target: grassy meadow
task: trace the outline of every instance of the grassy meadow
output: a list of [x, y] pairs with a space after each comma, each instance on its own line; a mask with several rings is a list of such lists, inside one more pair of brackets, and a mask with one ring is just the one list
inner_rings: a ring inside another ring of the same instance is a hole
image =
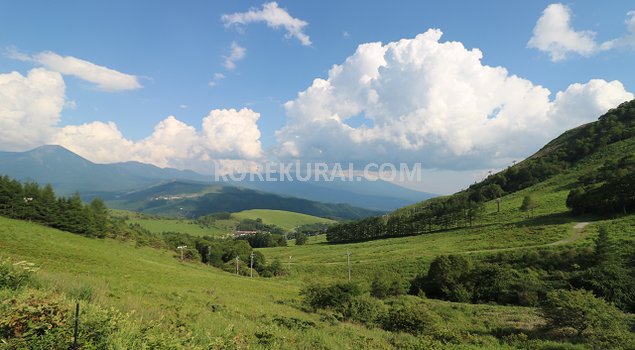
[[[303, 284], [299, 281], [311, 275], [293, 271], [290, 277], [267, 279], [238, 276], [198, 263], [180, 262], [174, 253], [108, 239], [92, 239], [21, 221], [0, 218], [0, 249], [2, 257], [17, 261], [25, 260], [33, 263], [41, 269], [35, 274], [42, 287], [53, 290], [72, 299], [81, 291], [90, 295], [90, 303], [115, 308], [129, 314], [136, 328], [155, 321], [163, 332], [170, 332], [175, 322], [185, 324], [193, 343], [201, 346], [223, 339], [242, 337], [252, 344], [251, 348], [324, 349], [392, 348], [392, 344], [409, 341], [409, 335], [392, 333], [346, 322], [338, 322], [323, 314], [306, 312], [300, 303], [298, 293]], [[521, 308], [484, 305], [461, 305], [435, 300], [425, 300], [428, 305], [462, 321], [448, 326], [458, 332], [481, 333], [492, 327], [511, 327], [530, 328], [542, 322], [535, 311]], [[306, 321], [311, 327], [300, 330], [271, 322], [274, 318]], [[259, 346], [259, 336], [264, 332], [274, 339], [272, 344]], [[484, 336], [477, 341], [498, 347], [496, 337]], [[118, 335], [123, 345], [130, 333], [140, 329], [125, 329]], [[292, 247], [288, 249], [299, 255], [303, 247]], [[320, 244], [313, 244], [305, 248], [316, 249]], [[477, 348], [466, 344], [465, 349]]]

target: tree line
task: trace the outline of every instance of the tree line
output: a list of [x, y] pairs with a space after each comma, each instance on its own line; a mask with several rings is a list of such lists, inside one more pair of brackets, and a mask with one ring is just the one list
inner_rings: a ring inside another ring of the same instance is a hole
[[614, 161], [607, 161], [600, 169], [580, 177], [576, 188], [572, 189], [567, 198], [567, 205], [576, 214], [594, 213], [595, 214], [627, 214], [635, 211], [635, 156], [629, 155]]
[[68, 197], [57, 197], [51, 185], [47, 184], [43, 187], [33, 182], [22, 183], [3, 175], [0, 179], [0, 215], [11, 218], [31, 221], [62, 230], [87, 236], [104, 237], [111, 231], [112, 227], [107, 208], [102, 200], [97, 197], [88, 204], [84, 204], [78, 194]]
[[[246, 275], [251, 262], [250, 255], [254, 254], [254, 268], [261, 276], [274, 276], [284, 274], [282, 264], [278, 261], [267, 264], [263, 254], [253, 250], [256, 241], [252, 242], [246, 240], [224, 239], [209, 237], [196, 237], [185, 233], [167, 232], [159, 234], [153, 233], [136, 224], [127, 224], [124, 218], [111, 217], [108, 209], [101, 199], [97, 198], [85, 205], [77, 193], [70, 197], [58, 197], [50, 184], [43, 186], [33, 182], [22, 183], [3, 175], [0, 179], [0, 216], [21, 220], [26, 220], [61, 230], [94, 238], [109, 238], [134, 241], [139, 245], [172, 250], [180, 258], [179, 246], [188, 246], [183, 252], [185, 259], [194, 260], [233, 272], [235, 271], [235, 258], [239, 260], [239, 273]], [[258, 237], [266, 242], [272, 238], [268, 234], [263, 237]], [[275, 244], [281, 245], [283, 240], [286, 246], [286, 238]], [[219, 218], [226, 218], [224, 214]]]
[[367, 218], [357, 221], [338, 224], [328, 227], [326, 232], [328, 241], [332, 243], [354, 242], [391, 237], [396, 237], [428, 233], [446, 229], [471, 226], [479, 219], [484, 212], [484, 203], [472, 201], [466, 193], [451, 196], [431, 199], [416, 207], [388, 215]]

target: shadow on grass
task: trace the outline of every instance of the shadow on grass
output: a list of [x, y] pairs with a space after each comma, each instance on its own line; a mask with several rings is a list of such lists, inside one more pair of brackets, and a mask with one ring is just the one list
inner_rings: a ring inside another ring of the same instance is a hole
[[565, 212], [563, 213], [557, 213], [533, 217], [527, 218], [525, 220], [517, 222], [514, 225], [519, 228], [526, 227], [545, 226], [567, 224], [573, 224], [578, 222], [593, 221], [599, 220], [597, 217], [588, 215], [584, 216], [575, 216], [569, 212]]
[[316, 243], [312, 243], [311, 245], [331, 245], [348, 244], [368, 242], [373, 241], [394, 239], [426, 235], [444, 233], [449, 233], [454, 231], [463, 230], [468, 230], [477, 229], [501, 225], [498, 223], [486, 223], [482, 224], [474, 224], [471, 226], [463, 226], [448, 228], [436, 228], [431, 231], [426, 230], [408, 234], [398, 235], [387, 235], [357, 240], [344, 241], [330, 242], [328, 241]]

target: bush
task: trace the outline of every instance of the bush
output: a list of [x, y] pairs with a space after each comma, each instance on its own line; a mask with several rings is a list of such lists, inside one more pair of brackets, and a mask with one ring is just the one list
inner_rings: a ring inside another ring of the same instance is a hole
[[344, 316], [349, 319], [366, 325], [380, 325], [387, 312], [387, 308], [382, 301], [376, 299], [369, 296], [357, 296], [352, 298]]
[[298, 232], [295, 236], [295, 245], [303, 245], [307, 243], [308, 241], [308, 236], [305, 234], [301, 232]]
[[580, 337], [585, 339], [595, 346], [602, 348], [617, 348], [634, 340], [629, 331], [625, 315], [612, 305], [600, 298], [595, 297], [591, 292], [583, 290], [566, 291], [561, 289], [548, 293], [547, 298], [541, 309], [549, 327], [553, 329], [570, 328], [574, 329]]
[[[5, 300], [0, 303], [0, 341], [7, 345], [9, 349], [68, 349], [72, 343], [74, 328], [74, 308], [72, 304], [57, 294], [30, 289], [25, 290]], [[119, 322], [124, 319], [121, 314], [92, 306], [84, 305], [80, 310], [80, 324], [78, 342], [81, 349], [102, 349], [107, 348], [112, 334], [119, 328]]]
[[8, 259], [0, 261], [0, 289], [7, 289], [16, 290], [26, 285], [32, 281], [32, 276], [37, 270], [34, 266], [34, 264], [23, 261], [13, 263]]
[[471, 299], [471, 294], [472, 288], [469, 284], [472, 267], [471, 261], [461, 256], [452, 255], [448, 256], [439, 256], [431, 263], [426, 279], [419, 278], [412, 282], [423, 282], [423, 286], [411, 286], [411, 291], [415, 290], [419, 288], [423, 289], [428, 297], [441, 299], [458, 302], [469, 302]]
[[439, 316], [434, 313], [430, 310], [422, 303], [406, 299], [393, 302], [382, 322], [382, 328], [389, 331], [398, 332], [407, 332], [415, 335], [434, 334], [438, 329]]
[[350, 283], [338, 283], [328, 286], [310, 285], [302, 289], [300, 293], [304, 298], [305, 303], [314, 309], [323, 309], [330, 308], [338, 310], [346, 310], [350, 304], [353, 297], [360, 295], [361, 291], [358, 285], [348, 282]]
[[406, 287], [403, 283], [401, 278], [397, 274], [385, 273], [377, 274], [371, 283], [371, 289], [370, 294], [374, 297], [382, 299], [391, 296], [397, 296], [402, 295], [406, 293]]

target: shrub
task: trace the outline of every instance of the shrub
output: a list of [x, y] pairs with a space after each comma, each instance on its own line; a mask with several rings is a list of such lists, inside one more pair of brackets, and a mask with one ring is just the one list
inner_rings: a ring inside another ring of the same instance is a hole
[[300, 293], [304, 298], [304, 300], [312, 309], [320, 309], [331, 308], [339, 310], [345, 310], [348, 306], [353, 298], [361, 294], [360, 288], [356, 284], [348, 282], [350, 283], [338, 283], [328, 286], [310, 285], [302, 289]]
[[34, 267], [34, 264], [23, 261], [13, 263], [8, 259], [0, 261], [0, 289], [7, 289], [16, 290], [26, 285], [33, 280], [33, 275], [38, 269]]
[[471, 261], [461, 256], [452, 255], [448, 256], [439, 256], [431, 263], [426, 279], [418, 278], [413, 282], [423, 282], [423, 286], [411, 286], [411, 291], [418, 287], [423, 289], [428, 297], [452, 301], [461, 302], [469, 302], [471, 298], [471, 293], [472, 287], [469, 285], [471, 269]]
[[367, 325], [379, 325], [384, 318], [387, 312], [387, 308], [382, 301], [376, 299], [369, 296], [356, 296], [350, 300], [350, 303], [345, 313], [345, 317], [351, 320]]
[[374, 297], [382, 299], [391, 296], [397, 296], [402, 295], [406, 293], [406, 287], [403, 283], [401, 278], [397, 274], [391, 273], [381, 273], [377, 274], [371, 283], [371, 289], [370, 294]]
[[441, 318], [430, 310], [422, 302], [414, 302], [407, 299], [393, 302], [382, 322], [382, 328], [389, 331], [398, 332], [405, 332], [417, 335], [428, 334], [434, 334], [438, 329], [437, 324]]
[[[73, 305], [58, 295], [53, 293], [29, 289], [25, 289], [24, 291], [0, 303], [0, 339], [11, 349], [68, 349], [72, 342], [74, 329], [74, 310]], [[111, 336], [119, 327], [120, 322], [123, 318], [120, 313], [85, 305], [80, 311], [79, 346], [83, 349], [102, 349], [107, 348]]]
[[624, 314], [615, 307], [604, 300], [596, 297], [590, 292], [583, 290], [566, 291], [561, 289], [548, 293], [546, 302], [541, 306], [542, 312], [548, 323], [548, 327], [553, 329], [566, 328], [573, 328], [579, 336], [589, 341], [592, 345], [602, 348], [615, 348], [634, 340], [628, 329], [628, 325]]

